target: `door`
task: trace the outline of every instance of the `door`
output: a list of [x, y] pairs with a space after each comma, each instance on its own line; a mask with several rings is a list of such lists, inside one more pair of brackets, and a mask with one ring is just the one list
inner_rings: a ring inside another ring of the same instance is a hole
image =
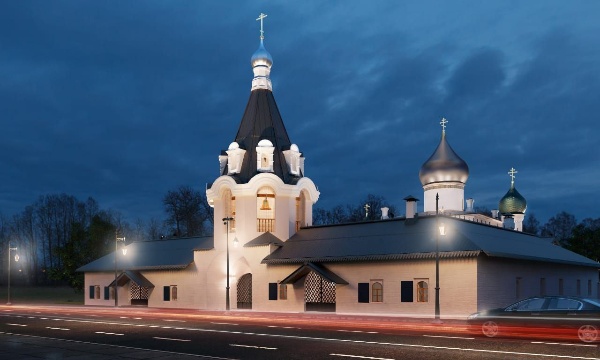
[[336, 284], [325, 279], [313, 271], [306, 275], [305, 284], [305, 311], [311, 311], [336, 312]]
[[238, 281], [237, 286], [237, 309], [252, 309], [252, 273], [247, 273], [241, 277]]

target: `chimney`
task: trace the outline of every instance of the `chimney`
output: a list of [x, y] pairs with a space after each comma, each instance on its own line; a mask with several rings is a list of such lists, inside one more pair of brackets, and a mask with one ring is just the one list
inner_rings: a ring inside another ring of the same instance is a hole
[[474, 199], [472, 198], [468, 198], [466, 201], [467, 207], [466, 211], [469, 212], [474, 212], [474, 206], [473, 208], [474, 203]]
[[403, 199], [406, 201], [406, 215], [405, 215], [407, 219], [414, 218], [417, 213], [417, 201], [420, 201], [419, 200], [411, 195], [408, 196]]
[[491, 210], [492, 216], [493, 217], [491, 218], [498, 219], [499, 211], [500, 210], [495, 209], [493, 210]]
[[381, 208], [381, 212], [382, 214], [381, 219], [389, 219], [388, 213], [389, 209], [388, 207], [383, 207]]

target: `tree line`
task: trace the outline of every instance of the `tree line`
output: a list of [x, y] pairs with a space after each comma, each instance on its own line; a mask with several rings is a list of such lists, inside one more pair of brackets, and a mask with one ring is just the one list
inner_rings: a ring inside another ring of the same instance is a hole
[[[125, 237], [126, 242], [204, 235], [212, 234], [212, 211], [203, 194], [189, 186], [181, 186], [167, 192], [162, 199], [165, 215], [164, 219], [136, 220], [131, 224], [117, 211], [110, 209], [102, 209], [96, 200], [91, 197], [83, 200], [67, 194], [52, 194], [40, 196], [36, 201], [26, 207], [19, 213], [9, 216], [0, 213], [0, 256], [1, 272], [0, 283], [7, 281], [9, 254], [9, 247], [16, 247], [19, 258], [18, 262], [11, 258], [12, 279], [16, 284], [39, 285], [66, 284], [80, 291], [83, 287], [83, 274], [75, 272], [77, 268], [114, 251], [116, 237]], [[12, 251], [10, 256], [14, 256], [16, 251]]]

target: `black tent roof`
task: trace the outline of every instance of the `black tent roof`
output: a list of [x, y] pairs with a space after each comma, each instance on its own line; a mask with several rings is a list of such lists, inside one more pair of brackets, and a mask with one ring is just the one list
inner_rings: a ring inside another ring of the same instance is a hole
[[[289, 173], [284, 156], [283, 151], [290, 149], [291, 143], [273, 95], [272, 91], [265, 89], [257, 89], [252, 91], [238, 130], [235, 140], [242, 149], [246, 150], [240, 173], [231, 175], [237, 183], [247, 183], [251, 178], [257, 174], [257, 159], [256, 148], [259, 142], [264, 139], [270, 140], [274, 147], [274, 156], [273, 173], [280, 178], [287, 184], [295, 184], [303, 175], [295, 176]], [[227, 175], [228, 171], [226, 166], [222, 175]]]

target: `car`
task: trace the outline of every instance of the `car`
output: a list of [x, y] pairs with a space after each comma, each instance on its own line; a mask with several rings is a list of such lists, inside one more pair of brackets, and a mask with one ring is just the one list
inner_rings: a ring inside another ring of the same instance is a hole
[[589, 343], [598, 341], [600, 337], [600, 300], [569, 296], [535, 296], [517, 302], [506, 307], [477, 312], [468, 316], [467, 323], [488, 337], [494, 337], [500, 334], [507, 335], [514, 335], [520, 332], [542, 336], [566, 336], [576, 335], [582, 342]]

